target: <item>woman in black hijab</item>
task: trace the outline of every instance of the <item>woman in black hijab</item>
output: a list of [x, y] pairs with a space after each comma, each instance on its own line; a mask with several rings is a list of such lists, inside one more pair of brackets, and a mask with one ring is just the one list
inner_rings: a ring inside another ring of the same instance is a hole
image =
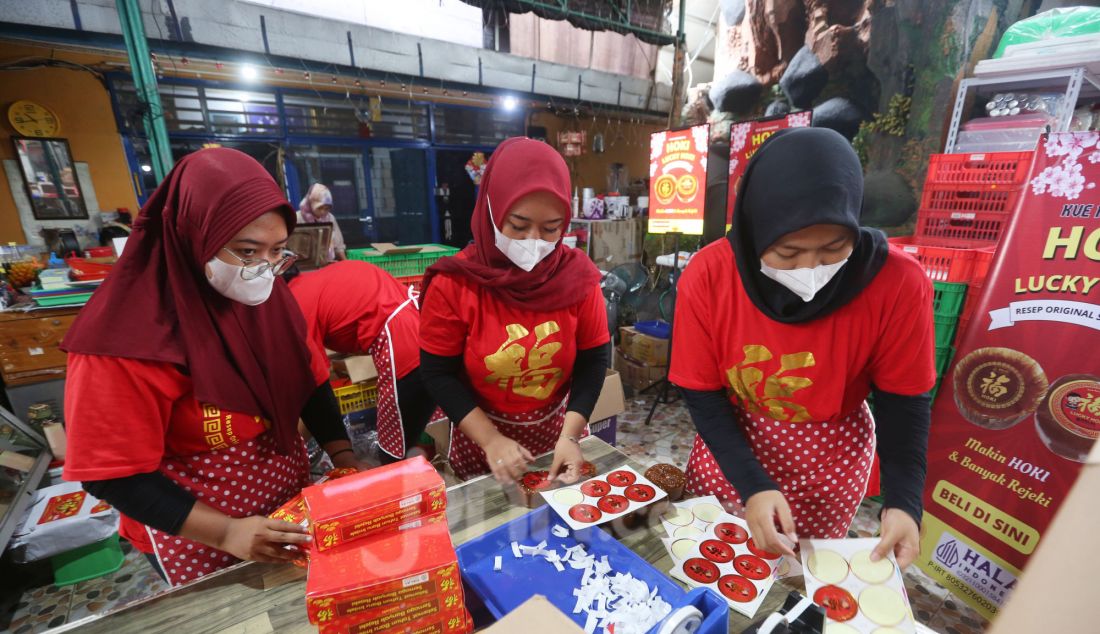
[[[799, 537], [844, 538], [867, 485], [877, 445], [885, 496], [881, 539], [873, 558], [894, 552], [903, 568], [917, 556], [931, 390], [935, 381], [932, 285], [917, 262], [888, 244], [883, 233], [859, 226], [863, 189], [862, 169], [852, 147], [837, 133], [821, 128], [800, 128], [777, 132], [753, 156], [742, 179], [729, 235], [698, 252], [680, 281], [670, 379], [682, 389], [698, 433], [688, 466], [689, 488], [698, 495], [715, 494], [730, 510], [743, 511], [760, 548], [790, 555]], [[877, 428], [864, 401], [873, 390], [880, 419]]]

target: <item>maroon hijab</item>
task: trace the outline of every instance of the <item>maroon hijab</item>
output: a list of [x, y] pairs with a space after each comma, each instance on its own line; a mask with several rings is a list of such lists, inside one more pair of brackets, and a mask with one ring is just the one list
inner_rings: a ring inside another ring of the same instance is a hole
[[200, 150], [180, 160], [143, 207], [119, 263], [79, 314], [61, 347], [68, 352], [109, 356], [175, 364], [191, 377], [198, 401], [273, 420], [273, 431], [280, 450], [287, 453], [294, 445], [300, 411], [315, 387], [311, 372], [304, 319], [285, 283], [277, 279], [269, 300], [253, 308], [226, 298], [215, 291], [205, 277], [204, 265], [245, 226], [268, 211], [278, 211], [286, 220], [288, 232], [293, 230], [296, 216], [272, 177], [252, 158], [236, 150], [219, 148]]
[[[493, 222], [499, 230], [509, 210], [521, 198], [536, 191], [550, 193], [558, 199], [565, 219], [562, 229], [563, 235], [568, 229], [570, 214], [570, 175], [564, 160], [553, 148], [543, 142], [518, 137], [506, 140], [497, 147], [484, 171], [471, 223], [474, 241], [457, 256], [444, 258], [428, 269], [424, 281], [425, 294], [433, 274], [444, 273], [463, 276], [486, 288], [506, 304], [536, 311], [548, 311], [571, 307], [583, 301], [592, 285], [600, 280], [600, 272], [582, 251], [563, 246], [560, 239], [554, 251], [528, 272], [514, 265], [496, 246]], [[491, 217], [488, 201], [491, 197], [493, 210]]]

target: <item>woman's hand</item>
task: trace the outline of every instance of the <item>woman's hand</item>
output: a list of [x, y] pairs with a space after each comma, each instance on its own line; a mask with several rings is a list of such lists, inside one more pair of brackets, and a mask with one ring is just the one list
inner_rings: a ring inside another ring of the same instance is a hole
[[[268, 563], [288, 563], [300, 557], [304, 546], [312, 540], [306, 529], [300, 525], [261, 516], [252, 516], [244, 518], [229, 518], [223, 538], [216, 547], [242, 560], [256, 561]], [[296, 547], [288, 549], [287, 544]]]
[[535, 459], [529, 451], [517, 442], [501, 434], [498, 434], [483, 447], [488, 465], [498, 482], [505, 483], [513, 482], [521, 477], [526, 469], [527, 464]]
[[896, 508], [886, 508], [883, 513], [881, 519], [881, 540], [872, 552], [871, 561], [878, 561], [893, 552], [899, 568], [903, 570], [909, 566], [920, 553], [920, 532], [917, 524], [913, 517], [903, 510]]
[[553, 461], [548, 474], [550, 480], [556, 479], [565, 484], [574, 484], [580, 477], [581, 468], [584, 458], [580, 446], [575, 437], [563, 435], [557, 442], [553, 455]]
[[792, 514], [788, 502], [779, 490], [766, 490], [755, 494], [745, 503], [745, 519], [758, 547], [773, 553], [779, 553], [797, 559], [791, 545], [785, 544], [776, 528], [777, 521], [784, 535], [793, 545], [798, 543]]

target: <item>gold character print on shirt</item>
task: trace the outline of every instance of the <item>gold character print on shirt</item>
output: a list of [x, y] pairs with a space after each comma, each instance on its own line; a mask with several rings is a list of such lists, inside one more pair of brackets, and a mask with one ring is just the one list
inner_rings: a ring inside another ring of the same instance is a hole
[[210, 450], [218, 450], [237, 445], [241, 442], [233, 429], [233, 414], [224, 412], [214, 404], [201, 404], [202, 422], [204, 438]]
[[780, 369], [767, 377], [761, 367], [775, 357], [769, 349], [761, 345], [747, 345], [743, 347], [744, 359], [726, 373], [732, 390], [750, 413], [762, 413], [778, 421], [791, 422], [806, 422], [812, 419], [805, 407], [791, 400], [795, 393], [813, 385], [813, 381], [808, 377], [786, 374], [792, 371], [815, 366], [816, 362], [812, 352], [785, 354], [780, 357]]
[[534, 327], [534, 344], [529, 350], [520, 342], [530, 336], [531, 332], [521, 324], [512, 323], [505, 327], [506, 339], [495, 352], [484, 358], [484, 364], [489, 373], [485, 380], [505, 391], [511, 390], [515, 394], [544, 401], [553, 394], [563, 375], [562, 369], [551, 366], [554, 356], [562, 347], [562, 343], [557, 341], [544, 341], [561, 330], [556, 321], [548, 321]]

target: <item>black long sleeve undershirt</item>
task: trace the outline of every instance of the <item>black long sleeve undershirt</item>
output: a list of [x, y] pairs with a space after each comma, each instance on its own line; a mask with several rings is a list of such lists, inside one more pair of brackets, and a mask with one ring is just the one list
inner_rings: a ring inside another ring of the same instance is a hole
[[931, 397], [928, 393], [915, 396], [904, 396], [881, 391], [876, 389], [873, 393], [876, 425], [877, 451], [880, 461], [880, 469], [885, 508], [898, 508], [910, 514], [920, 526], [922, 517], [924, 488], [927, 463], [927, 448], [931, 417]]
[[303, 423], [320, 446], [324, 447], [327, 443], [340, 440], [349, 440], [348, 434], [341, 415], [338, 402], [330, 382], [326, 381], [319, 385], [304, 406], [301, 415]]
[[578, 350], [573, 367], [572, 383], [567, 411], [572, 411], [578, 413], [587, 421], [590, 417], [602, 390], [610, 357], [610, 344], [599, 346], [583, 350]]
[[[876, 417], [876, 435], [885, 508], [900, 508], [908, 513], [920, 524], [926, 465], [927, 438], [930, 425], [930, 398], [928, 394], [905, 396], [874, 390]], [[698, 433], [711, 451], [723, 473], [745, 501], [760, 491], [779, 489], [755, 456], [747, 440], [736, 423], [734, 408], [723, 390], [701, 391], [680, 388]]]
[[[440, 356], [421, 350], [420, 372], [432, 398], [456, 425], [467, 417], [477, 406], [473, 393], [460, 377], [465, 374], [462, 355], [450, 356]], [[587, 420], [591, 414], [602, 389], [609, 357], [609, 345], [604, 345], [578, 351], [574, 362], [571, 391], [567, 409], [582, 415]]]
[[195, 498], [174, 482], [159, 472], [151, 472], [119, 478], [82, 482], [82, 487], [93, 496], [110, 504], [127, 516], [141, 523], [161, 531], [174, 535], [178, 534], [196, 502]]

